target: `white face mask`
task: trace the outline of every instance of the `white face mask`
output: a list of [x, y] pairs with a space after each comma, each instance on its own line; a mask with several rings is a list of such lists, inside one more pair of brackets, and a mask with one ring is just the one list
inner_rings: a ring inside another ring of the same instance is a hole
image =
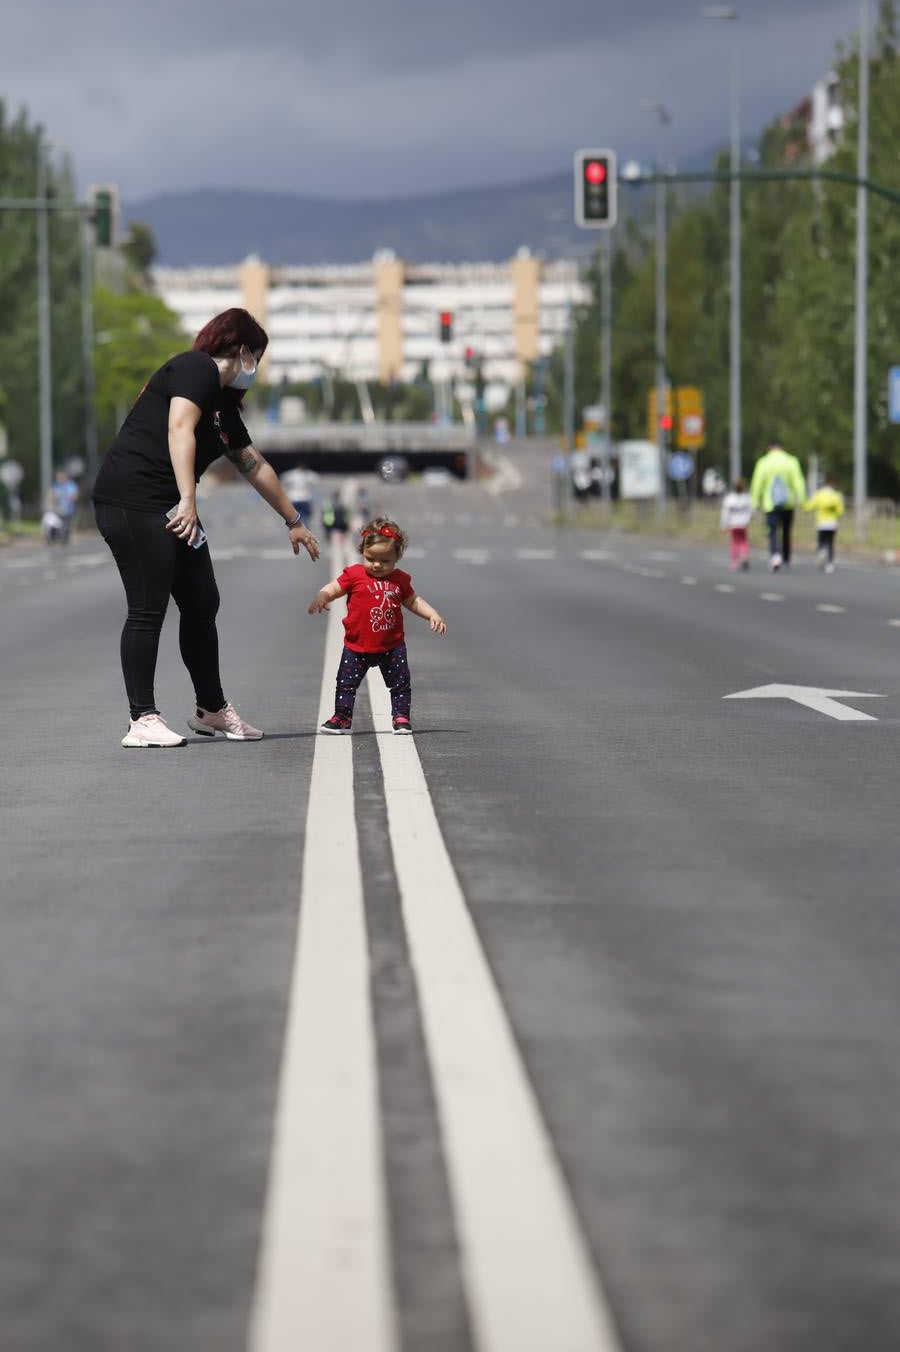
[[228, 386], [240, 390], [247, 390], [254, 384], [257, 374], [257, 366], [255, 360], [253, 366], [249, 371], [244, 369], [243, 363], [236, 376], [227, 382]]

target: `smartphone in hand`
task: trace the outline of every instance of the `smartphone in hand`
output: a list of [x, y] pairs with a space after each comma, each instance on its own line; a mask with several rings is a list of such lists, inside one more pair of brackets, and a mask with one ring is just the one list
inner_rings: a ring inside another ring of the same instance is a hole
[[[191, 547], [197, 550], [206, 543], [208, 538], [206, 532], [198, 525], [198, 529], [193, 543]], [[177, 507], [173, 507], [166, 513], [166, 517], [169, 521], [177, 515]]]

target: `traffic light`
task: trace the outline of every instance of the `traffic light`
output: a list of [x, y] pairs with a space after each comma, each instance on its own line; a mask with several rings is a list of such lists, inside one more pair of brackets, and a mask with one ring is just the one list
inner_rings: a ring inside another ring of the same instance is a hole
[[445, 344], [450, 343], [452, 339], [452, 331], [453, 317], [451, 312], [445, 311], [439, 314], [440, 341]]
[[575, 221], [578, 226], [584, 228], [608, 228], [615, 225], [617, 217], [617, 173], [615, 152], [607, 149], [579, 150], [575, 155]]
[[113, 227], [112, 218], [113, 208], [112, 193], [106, 189], [96, 189], [93, 195], [93, 212], [92, 217], [94, 232], [95, 246], [101, 248], [111, 248]]

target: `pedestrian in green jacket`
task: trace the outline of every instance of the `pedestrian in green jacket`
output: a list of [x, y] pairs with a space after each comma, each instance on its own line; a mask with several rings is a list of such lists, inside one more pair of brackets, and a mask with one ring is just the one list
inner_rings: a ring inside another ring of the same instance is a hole
[[[750, 495], [753, 507], [764, 512], [768, 529], [769, 565], [774, 572], [791, 563], [791, 533], [795, 508], [806, 500], [806, 487], [803, 472], [797, 457], [784, 450], [776, 439], [769, 443], [767, 451], [756, 461], [751, 481]], [[779, 533], [782, 541], [779, 549]]]

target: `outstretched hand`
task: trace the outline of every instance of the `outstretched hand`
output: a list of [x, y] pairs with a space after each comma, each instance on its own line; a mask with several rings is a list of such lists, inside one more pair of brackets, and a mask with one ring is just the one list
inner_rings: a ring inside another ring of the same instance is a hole
[[298, 555], [301, 544], [305, 549], [310, 557], [315, 562], [320, 556], [320, 547], [317, 539], [303, 523], [299, 523], [290, 529], [289, 536], [294, 554]]
[[308, 608], [308, 614], [313, 614], [329, 610], [330, 606], [330, 601], [317, 596], [310, 604]]

